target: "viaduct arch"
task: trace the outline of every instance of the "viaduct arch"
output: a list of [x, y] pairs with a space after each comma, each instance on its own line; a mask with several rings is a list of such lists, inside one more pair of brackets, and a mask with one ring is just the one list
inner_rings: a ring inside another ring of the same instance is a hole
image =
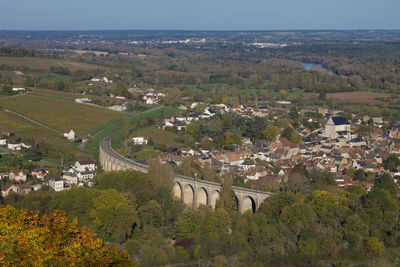
[[[197, 179], [177, 174], [174, 174], [174, 180], [173, 193], [174, 197], [182, 201], [187, 205], [193, 208], [196, 208], [201, 205], [207, 205], [214, 208], [218, 205], [218, 200], [222, 191], [222, 185], [217, 183]], [[111, 146], [111, 140], [115, 134], [114, 134], [105, 138], [100, 142], [99, 153], [99, 160], [104, 171], [137, 170], [135, 171], [147, 172], [148, 166], [122, 156], [113, 150]], [[271, 193], [262, 191], [238, 187], [233, 186], [233, 189], [239, 212], [245, 212], [248, 210], [255, 212], [264, 200], [271, 195]]]

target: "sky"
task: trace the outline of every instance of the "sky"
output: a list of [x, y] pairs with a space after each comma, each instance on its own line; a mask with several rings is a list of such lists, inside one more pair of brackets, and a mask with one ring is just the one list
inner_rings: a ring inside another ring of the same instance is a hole
[[400, 0], [195, 0], [51, 0], [0, 0], [0, 30], [149, 30], [274, 30], [323, 29], [400, 29]]

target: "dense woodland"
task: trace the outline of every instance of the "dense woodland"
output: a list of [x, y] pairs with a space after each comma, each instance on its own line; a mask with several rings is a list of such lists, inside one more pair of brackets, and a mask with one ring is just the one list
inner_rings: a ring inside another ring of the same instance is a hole
[[336, 264], [371, 259], [382, 255], [386, 249], [399, 246], [400, 242], [399, 206], [399, 190], [389, 175], [384, 175], [375, 180], [375, 185], [369, 193], [360, 186], [350, 186], [347, 190], [338, 189], [330, 174], [318, 171], [306, 172], [301, 166], [296, 167], [287, 183], [281, 185], [280, 190], [262, 204], [256, 213], [249, 212], [244, 214], [237, 213], [229, 178], [224, 179], [224, 189], [216, 211], [204, 205], [195, 210], [185, 208], [181, 202], [173, 199], [171, 192], [171, 177], [168, 171], [155, 168], [147, 174], [132, 171], [112, 172], [103, 174], [98, 177], [96, 189], [76, 188], [59, 193], [44, 190], [24, 196], [11, 195], [2, 202], [18, 207], [47, 213], [57, 210], [64, 211], [69, 219], [77, 218], [79, 225], [84, 225], [92, 229], [106, 241], [124, 246], [133, 259], [144, 266], [157, 266], [169, 263], [196, 263], [222, 265], [238, 265], [262, 263], [282, 264], [286, 263], [307, 264], [315, 264], [322, 260]]

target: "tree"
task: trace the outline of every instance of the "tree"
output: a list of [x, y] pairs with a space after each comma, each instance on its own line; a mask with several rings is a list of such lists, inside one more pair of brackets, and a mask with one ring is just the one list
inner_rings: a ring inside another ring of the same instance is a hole
[[29, 160], [36, 161], [40, 161], [42, 158], [42, 153], [40, 151], [38, 146], [36, 145], [33, 146], [27, 150], [26, 154], [26, 158]]
[[185, 157], [182, 164], [183, 174], [183, 175], [191, 177], [192, 175], [192, 159], [189, 157]]
[[156, 187], [164, 187], [168, 189], [168, 190], [172, 190], [173, 169], [172, 168], [169, 164], [161, 164], [160, 160], [158, 159], [150, 159], [149, 162], [148, 174], [150, 177], [153, 186]]
[[198, 140], [199, 139], [201, 135], [200, 134], [200, 128], [198, 124], [196, 123], [190, 123], [192, 124], [188, 124], [185, 129], [185, 133], [189, 134], [194, 140]]
[[165, 94], [164, 103], [167, 105], [172, 106], [177, 105], [180, 103], [181, 99], [181, 93], [179, 89], [175, 88], [166, 88], [165, 90]]
[[131, 236], [134, 225], [138, 223], [136, 209], [135, 211], [136, 204], [129, 201], [122, 195], [115, 190], [105, 190], [97, 197], [93, 199], [93, 208], [90, 213], [97, 230], [102, 236], [108, 240], [123, 242], [124, 241]]
[[125, 143], [125, 146], [127, 146], [129, 138], [130, 128], [130, 126], [128, 116], [125, 115], [123, 119], [122, 131], [124, 143]]
[[345, 174], [351, 178], [354, 178], [356, 173], [356, 169], [353, 167], [349, 167], [350, 168], [347, 168], [345, 173], [347, 173]]
[[279, 93], [282, 99], [286, 98], [288, 94], [287, 90], [283, 89], [281, 89], [280, 88]]
[[219, 200], [218, 207], [220, 207], [228, 211], [228, 212], [233, 211], [236, 209], [235, 196], [232, 187], [233, 180], [232, 176], [228, 175], [225, 175], [223, 182], [221, 195]]
[[130, 261], [126, 253], [120, 251], [116, 248], [107, 247], [92, 231], [85, 227], [81, 228], [77, 226], [77, 221], [76, 219], [71, 222], [59, 212], [40, 216], [38, 211], [17, 210], [10, 206], [0, 209], [0, 224], [1, 228], [0, 239], [0, 246], [1, 250], [0, 265], [5, 266], [91, 266], [135, 266], [134, 262]]
[[4, 85], [3, 88], [3, 93], [4, 95], [8, 95], [12, 94], [12, 87], [8, 85]]
[[183, 212], [175, 224], [174, 231], [174, 236], [177, 240], [188, 237], [193, 237], [197, 234], [196, 231], [196, 225], [194, 213], [193, 211], [188, 209]]
[[354, 176], [354, 180], [364, 181], [366, 180], [366, 176], [364, 171], [361, 169], [357, 169], [355, 172]]
[[327, 95], [325, 91], [324, 91], [320, 93], [319, 98], [320, 100], [324, 100], [324, 102], [327, 98]]
[[384, 166], [386, 170], [393, 170], [397, 168], [400, 164], [400, 160], [397, 156], [393, 155], [391, 155], [383, 161], [383, 166]]
[[263, 132], [263, 134], [267, 140], [271, 141], [275, 141], [277, 137], [279, 134], [279, 128], [277, 126], [273, 125], [269, 125]]
[[375, 179], [374, 186], [374, 187], [384, 189], [391, 193], [393, 197], [394, 196], [397, 197], [399, 193], [399, 188], [397, 184], [394, 181], [390, 174], [386, 173]]
[[146, 225], [151, 225], [155, 227], [160, 227], [164, 225], [165, 221], [163, 214], [163, 211], [161, 206], [158, 202], [154, 200], [151, 200], [143, 206], [138, 209], [138, 214], [141, 224]]

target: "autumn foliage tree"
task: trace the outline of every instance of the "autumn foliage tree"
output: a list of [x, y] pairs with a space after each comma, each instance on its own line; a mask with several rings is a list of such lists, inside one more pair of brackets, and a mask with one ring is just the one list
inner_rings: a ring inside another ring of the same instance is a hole
[[130, 260], [127, 254], [116, 249], [106, 246], [100, 238], [97, 238], [95, 233], [85, 227], [78, 227], [76, 219], [71, 222], [60, 212], [56, 212], [41, 216], [38, 211], [17, 210], [10, 206], [0, 209], [0, 266], [109, 266], [113, 265], [122, 266], [135, 266], [134, 262]]

